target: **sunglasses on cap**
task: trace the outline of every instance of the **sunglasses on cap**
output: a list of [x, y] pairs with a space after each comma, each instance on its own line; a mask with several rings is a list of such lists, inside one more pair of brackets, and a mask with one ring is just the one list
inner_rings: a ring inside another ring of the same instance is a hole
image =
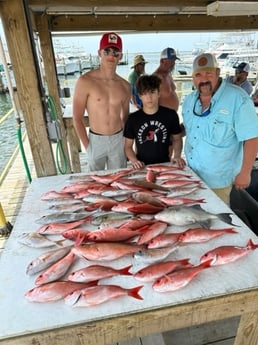
[[118, 49], [114, 48], [109, 48], [111, 47], [103, 49], [103, 54], [107, 56], [111, 53], [113, 57], [119, 57], [121, 56], [121, 52]]

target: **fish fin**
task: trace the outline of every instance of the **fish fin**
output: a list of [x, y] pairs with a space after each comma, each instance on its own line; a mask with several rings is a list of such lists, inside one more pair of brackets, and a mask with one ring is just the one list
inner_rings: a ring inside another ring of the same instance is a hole
[[192, 267], [193, 265], [192, 263], [191, 265], [190, 258], [185, 258], [187, 259], [183, 259], [179, 261], [182, 265], [188, 267]]
[[255, 244], [252, 239], [249, 239], [248, 244], [247, 242], [247, 247], [251, 249], [252, 250], [257, 249], [258, 248], [258, 244]]
[[216, 264], [217, 258], [218, 260], [218, 255], [216, 255], [210, 260], [212, 261], [208, 260], [208, 261], [211, 266]]
[[231, 234], [235, 233], [234, 234], [239, 232], [237, 231], [233, 228], [229, 228], [224, 230], [226, 231], [224, 232], [229, 233], [233, 233]]
[[143, 300], [143, 298], [140, 294], [139, 296], [139, 290], [142, 289], [143, 285], [136, 287], [128, 290], [128, 295], [134, 298], [138, 299]]
[[237, 227], [240, 225], [233, 224], [232, 221], [231, 213], [220, 213], [216, 215], [218, 216], [217, 217], [222, 221], [233, 226], [237, 226]]
[[199, 204], [195, 204], [190, 207], [195, 209], [203, 212], [204, 210]]
[[81, 236], [79, 232], [75, 241], [75, 246], [79, 246], [83, 243], [84, 239], [84, 236]]
[[128, 271], [132, 268], [132, 265], [130, 265], [128, 266], [123, 268], [119, 270], [119, 274], [122, 275], [132, 275], [132, 273]]
[[[209, 259], [203, 262], [200, 266], [204, 268], [210, 268], [208, 267], [212, 266], [213, 263], [215, 263], [214, 258], [210, 258], [212, 259]], [[217, 259], [217, 255], [215, 258], [216, 258], [215, 261]]]
[[80, 292], [76, 293], [73, 292], [67, 295], [67, 297], [69, 296], [73, 296], [74, 298], [69, 300], [69, 303], [67, 304], [72, 305], [76, 305], [76, 304], [80, 299], [82, 295], [83, 294], [79, 291]]
[[204, 228], [210, 229], [211, 225], [211, 220], [209, 219], [207, 220], [198, 222], [200, 226], [200, 227], [206, 229]]
[[65, 243], [66, 239], [61, 240], [55, 241], [56, 245], [60, 247], [63, 247], [64, 245], [64, 241]]

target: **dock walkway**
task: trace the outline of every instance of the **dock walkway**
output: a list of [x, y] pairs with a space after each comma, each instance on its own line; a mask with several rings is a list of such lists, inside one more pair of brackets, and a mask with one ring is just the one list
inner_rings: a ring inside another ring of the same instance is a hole
[[[26, 192], [30, 184], [27, 177], [22, 157], [19, 151], [5, 178], [0, 186], [1, 196], [0, 201], [5, 215], [6, 221], [11, 223], [13, 225], [19, 212]], [[27, 162], [31, 173], [31, 177], [34, 178], [36, 177], [35, 172], [32, 156], [28, 140], [27, 141], [27, 137], [24, 142], [24, 150], [26, 154]], [[3, 237], [0, 237], [0, 254], [3, 249], [5, 243], [7, 239]]]

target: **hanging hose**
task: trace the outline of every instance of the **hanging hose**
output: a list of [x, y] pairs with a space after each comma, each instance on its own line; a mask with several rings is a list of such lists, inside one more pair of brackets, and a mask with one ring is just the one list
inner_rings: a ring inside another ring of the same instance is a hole
[[[67, 170], [67, 159], [65, 154], [64, 151], [61, 138], [57, 134], [57, 138], [55, 140], [57, 144], [56, 147], [56, 164], [58, 169], [61, 174], [66, 174]], [[47, 99], [47, 104], [49, 109], [51, 120], [51, 121], [56, 122], [58, 121], [58, 115], [55, 103], [52, 96], [50, 94]], [[60, 162], [60, 157], [63, 164], [63, 168], [60, 163]]]
[[17, 125], [18, 123], [17, 134], [18, 142], [24, 165], [28, 181], [29, 181], [30, 184], [32, 180], [30, 172], [27, 161], [24, 149], [22, 137], [21, 125], [21, 121], [22, 122], [20, 118], [17, 118]]

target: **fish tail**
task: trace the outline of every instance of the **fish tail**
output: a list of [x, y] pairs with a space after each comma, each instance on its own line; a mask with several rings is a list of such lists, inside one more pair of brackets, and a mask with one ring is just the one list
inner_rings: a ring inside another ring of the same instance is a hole
[[180, 264], [184, 266], [184, 265], [188, 267], [189, 265], [189, 267], [193, 266], [190, 262], [190, 258], [188, 258], [180, 260]]
[[258, 248], [258, 244], [255, 244], [252, 239], [249, 239], [248, 244], [247, 242], [247, 247], [251, 249], [252, 250], [257, 249]]
[[142, 285], [143, 286], [139, 286], [128, 290], [128, 295], [134, 298], [138, 299], [143, 300], [143, 298], [139, 293], [140, 289], [144, 286]]
[[237, 225], [232, 223], [232, 220], [231, 213], [220, 213], [216, 215], [218, 216], [217, 217], [222, 221], [226, 223], [234, 226], [239, 226]]
[[235, 233], [239, 233], [233, 228], [228, 228], [224, 229], [226, 233], [233, 233], [231, 234]]
[[132, 275], [132, 273], [128, 271], [131, 269], [132, 265], [129, 266], [125, 267], [119, 270], [119, 274], [122, 275]]

